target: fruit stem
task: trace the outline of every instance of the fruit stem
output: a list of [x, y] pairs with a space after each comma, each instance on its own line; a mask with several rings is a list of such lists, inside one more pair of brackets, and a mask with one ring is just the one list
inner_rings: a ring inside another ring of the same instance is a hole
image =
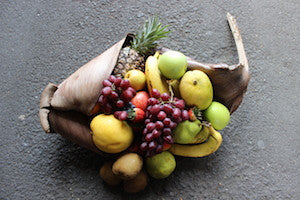
[[211, 125], [210, 123], [206, 121], [203, 121], [199, 124], [205, 126], [209, 128]]
[[171, 96], [170, 101], [173, 102], [174, 93], [170, 82], [171, 81], [167, 81], [169, 88], [169, 89]]

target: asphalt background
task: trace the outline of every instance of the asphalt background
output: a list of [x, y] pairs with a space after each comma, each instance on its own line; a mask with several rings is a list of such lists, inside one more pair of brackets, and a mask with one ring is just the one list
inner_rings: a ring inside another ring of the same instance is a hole
[[[31, 199], [195, 199], [300, 199], [300, 161], [299, 157], [300, 141], [299, 110], [300, 86], [299, 66], [300, 60], [299, 37], [300, 3], [296, 0], [208, 1], [178, 1], [174, 0], [164, 1], [84, 1], [78, 0], [32, 1], [16, 1], [0, 0], [0, 7], [0, 146], [0, 199], [10, 200]], [[40, 94], [48, 82], [59, 83], [79, 67], [118, 41], [127, 33], [138, 29], [147, 17], [156, 13], [164, 24], [170, 24], [173, 32], [162, 44], [167, 47], [179, 50], [192, 57], [204, 62], [224, 62], [230, 64], [238, 63], [235, 45], [226, 21], [227, 11], [236, 16], [241, 30], [250, 66], [251, 78], [247, 93], [240, 108], [233, 114], [230, 125], [221, 131], [224, 141], [220, 149], [213, 155], [197, 159], [184, 159], [178, 163], [175, 172], [166, 180], [153, 180], [144, 192], [134, 195], [124, 194], [119, 187], [112, 188], [105, 185], [99, 177], [98, 171], [103, 161], [99, 156], [65, 140], [59, 135], [48, 135], [43, 132], [38, 120], [38, 107]]]

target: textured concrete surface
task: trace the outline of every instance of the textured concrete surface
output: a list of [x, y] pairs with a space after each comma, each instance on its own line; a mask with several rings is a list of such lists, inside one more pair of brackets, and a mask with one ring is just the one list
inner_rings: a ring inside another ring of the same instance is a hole
[[[0, 111], [0, 199], [10, 200], [37, 199], [197, 199], [300, 199], [300, 166], [299, 151], [300, 147], [299, 104], [300, 93], [299, 60], [299, 35], [300, 5], [298, 0], [208, 1], [172, 1], [109, 1], [61, 0], [50, 1], [40, 0], [16, 1], [0, 0]], [[59, 83], [80, 66], [103, 51], [130, 31], [136, 30], [148, 15], [158, 14], [164, 24], [170, 24], [173, 32], [163, 43], [167, 47], [180, 50], [190, 56], [204, 62], [224, 62], [230, 64], [237, 62], [236, 50], [226, 20], [226, 12], [230, 12], [237, 17], [242, 34], [249, 61], [252, 78], [245, 98], [241, 106], [232, 117], [230, 125], [221, 132], [224, 138], [224, 142], [218, 152], [208, 157], [197, 159], [184, 159], [177, 163], [176, 171], [166, 180], [153, 180], [144, 192], [136, 195], [127, 195], [121, 192], [121, 187], [111, 188], [104, 184], [97, 174], [103, 161], [101, 157], [67, 141], [58, 135], [46, 135], [41, 129], [38, 118], [38, 110], [39, 96], [48, 82]]]

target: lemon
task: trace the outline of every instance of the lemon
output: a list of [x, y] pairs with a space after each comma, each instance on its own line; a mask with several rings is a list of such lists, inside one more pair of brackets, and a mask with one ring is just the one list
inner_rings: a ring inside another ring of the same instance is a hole
[[131, 127], [124, 121], [123, 121], [116, 119], [113, 115], [109, 115], [101, 114], [93, 118], [90, 124], [90, 127], [92, 131], [92, 138], [95, 145], [102, 151], [109, 153], [118, 153], [128, 148], [132, 142], [133, 140], [133, 133]]
[[212, 84], [208, 76], [203, 72], [199, 70], [192, 70], [194, 71], [189, 71], [185, 73], [180, 82], [179, 87], [180, 93], [182, 98], [183, 98], [187, 105], [193, 106], [197, 106], [198, 109], [204, 110], [209, 107], [212, 102], [213, 98], [213, 89]]
[[124, 78], [129, 80], [130, 82], [130, 86], [136, 90], [136, 91], [141, 90], [145, 87], [146, 81], [146, 77], [144, 73], [142, 71], [134, 69], [135, 70], [130, 70], [125, 74]]

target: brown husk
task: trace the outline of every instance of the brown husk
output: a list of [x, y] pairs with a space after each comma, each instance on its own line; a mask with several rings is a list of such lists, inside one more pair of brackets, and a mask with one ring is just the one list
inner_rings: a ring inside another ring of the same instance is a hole
[[[115, 66], [121, 48], [127, 45], [132, 38], [132, 34], [129, 34], [103, 53], [81, 67], [61, 83], [58, 86], [51, 83], [48, 84], [41, 95], [40, 108], [39, 114], [42, 127], [46, 133], [59, 133], [66, 138], [76, 143], [97, 153], [104, 155], [104, 153], [97, 149], [92, 140], [89, 127], [90, 114], [98, 99], [100, 91], [102, 87], [102, 81], [109, 77]], [[188, 68], [192, 70], [195, 69], [201, 70], [208, 74], [213, 85], [214, 91], [214, 99], [226, 105], [232, 114], [238, 108], [246, 91], [249, 80], [248, 64], [243, 45], [239, 30], [236, 23], [235, 18], [228, 13], [227, 18], [235, 40], [239, 57], [239, 64], [234, 65], [220, 64], [204, 64], [189, 58], [188, 61]], [[164, 48], [160, 48], [161, 51], [168, 51]]]

